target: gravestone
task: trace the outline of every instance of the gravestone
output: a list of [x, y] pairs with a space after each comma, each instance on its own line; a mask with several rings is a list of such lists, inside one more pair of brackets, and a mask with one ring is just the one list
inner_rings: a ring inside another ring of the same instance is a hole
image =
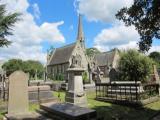
[[73, 56], [72, 63], [71, 67], [67, 70], [69, 74], [68, 89], [66, 93], [65, 101], [68, 103], [69, 103], [82, 107], [87, 107], [87, 101], [85, 92], [83, 88], [83, 85], [82, 74], [84, 71], [84, 70], [81, 66], [81, 62], [80, 60], [75, 57], [77, 56]]
[[9, 76], [9, 93], [8, 110], [8, 115], [11, 115], [24, 114], [28, 113], [28, 77], [24, 72], [20, 71], [17, 71], [13, 73]]
[[8, 109], [8, 114], [6, 114], [4, 119], [13, 120], [19, 120], [28, 119], [37, 120], [37, 119], [39, 116], [39, 114], [35, 113], [30, 113], [28, 110], [29, 105], [28, 98], [28, 75], [21, 71], [16, 71], [10, 75], [9, 78], [9, 92]]
[[112, 67], [109, 73], [110, 82], [118, 80], [117, 79], [117, 73], [115, 69], [113, 68]]

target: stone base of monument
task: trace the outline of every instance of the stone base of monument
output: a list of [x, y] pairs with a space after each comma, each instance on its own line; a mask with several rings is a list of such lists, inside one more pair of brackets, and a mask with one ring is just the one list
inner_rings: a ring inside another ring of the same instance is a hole
[[75, 93], [71, 91], [67, 91], [69, 92], [66, 92], [66, 98], [65, 99], [66, 103], [68, 103], [82, 107], [87, 107], [87, 101], [85, 92], [79, 93]]
[[41, 111], [42, 115], [44, 113], [46, 116], [46, 112], [48, 116], [53, 119], [60, 120], [96, 120], [96, 111], [91, 109], [77, 106], [72, 104], [66, 103], [44, 103], [46, 104], [41, 104], [40, 107], [44, 112]]
[[6, 114], [3, 119], [4, 120], [43, 120], [44, 117], [40, 115], [42, 114], [37, 113], [26, 113], [22, 114], [11, 114], [13, 115]]

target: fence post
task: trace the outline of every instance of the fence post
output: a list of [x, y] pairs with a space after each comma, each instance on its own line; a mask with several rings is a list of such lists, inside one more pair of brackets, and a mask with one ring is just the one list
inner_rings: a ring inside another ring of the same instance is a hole
[[97, 82], [96, 84], [96, 100], [97, 98]]
[[137, 91], [138, 87], [137, 89], [138, 85], [136, 80], [136, 103], [138, 100], [138, 93]]
[[37, 85], [38, 86], [38, 90], [37, 93], [38, 91], [37, 95], [38, 99], [38, 104], [40, 104], [40, 90], [39, 85], [40, 87], [40, 83], [39, 81]]

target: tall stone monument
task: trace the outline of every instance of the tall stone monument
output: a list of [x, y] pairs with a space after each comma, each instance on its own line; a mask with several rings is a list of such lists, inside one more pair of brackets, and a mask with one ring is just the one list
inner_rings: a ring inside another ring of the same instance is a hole
[[83, 88], [83, 85], [82, 74], [84, 71], [84, 69], [82, 68], [80, 59], [77, 56], [78, 56], [80, 56], [78, 55], [76, 56], [75, 56], [72, 57], [72, 64], [70, 68], [67, 69], [69, 70], [67, 70], [69, 74], [68, 89], [66, 93], [65, 101], [68, 103], [69, 103], [82, 107], [87, 107], [87, 101], [85, 92]]

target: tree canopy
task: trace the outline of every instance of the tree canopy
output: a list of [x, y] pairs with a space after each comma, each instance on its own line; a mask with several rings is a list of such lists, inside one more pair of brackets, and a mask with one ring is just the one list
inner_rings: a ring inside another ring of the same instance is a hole
[[135, 50], [129, 50], [123, 53], [121, 53], [121, 57], [119, 63], [119, 68], [120, 78], [121, 80], [132, 81], [140, 81], [144, 82], [148, 80], [149, 77], [152, 72], [153, 68], [153, 62], [149, 57], [144, 55], [145, 54], [142, 54]]
[[87, 48], [86, 51], [86, 55], [90, 57], [92, 57], [96, 54], [101, 52], [96, 48]]
[[25, 61], [20, 60], [22, 59], [12, 59], [8, 61], [3, 64], [2, 67], [6, 72], [8, 76], [12, 73], [17, 70], [21, 70], [25, 72], [30, 74], [30, 78], [34, 78], [37, 73], [37, 77], [39, 78], [43, 78], [42, 77], [44, 69], [42, 64], [38, 61], [31, 60]]
[[0, 5], [0, 47], [3, 47], [8, 45], [12, 42], [10, 40], [9, 42], [6, 38], [6, 36], [11, 35], [12, 35], [12, 28], [14, 25], [19, 19], [20, 14], [18, 13], [7, 14], [7, 12], [5, 8], [7, 6], [3, 5]]
[[160, 0], [134, 0], [133, 5], [130, 7], [129, 8], [125, 7], [119, 10], [117, 14], [116, 13], [116, 18], [123, 21], [127, 27], [128, 26], [134, 25], [140, 36], [139, 47], [140, 51], [145, 52], [147, 52], [150, 48], [152, 44], [153, 38], [160, 39]]
[[156, 52], [151, 52], [149, 55], [149, 57], [153, 59], [156, 63], [157, 66], [160, 70], [160, 52], [158, 52], [154, 51]]

